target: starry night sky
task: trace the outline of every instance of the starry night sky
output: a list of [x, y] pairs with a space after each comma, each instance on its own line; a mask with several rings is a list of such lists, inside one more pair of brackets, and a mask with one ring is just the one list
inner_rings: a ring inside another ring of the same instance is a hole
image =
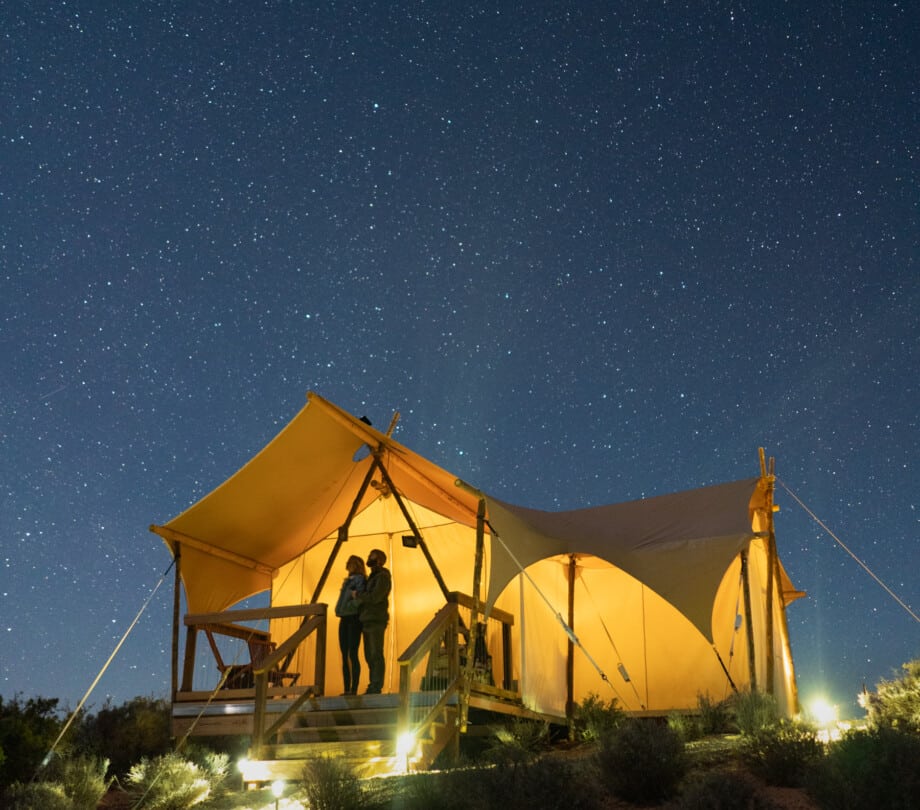
[[[0, 557], [0, 696], [53, 696], [74, 707], [171, 562], [165, 545], [146, 528], [167, 521], [235, 472], [299, 410], [310, 388], [384, 430], [394, 410], [403, 414], [395, 438], [499, 498], [548, 510], [611, 503], [758, 474], [758, 446], [776, 458], [777, 476], [906, 602], [918, 610], [918, 347], [920, 343], [919, 10], [905, 2], [353, 3], [70, 0], [44, 3], [13, 0], [0, 10]], [[778, 487], [779, 550], [795, 584], [810, 594], [788, 611], [802, 698], [823, 687], [843, 705], [920, 653], [920, 626]], [[170, 574], [89, 701], [168, 695], [172, 598]]]

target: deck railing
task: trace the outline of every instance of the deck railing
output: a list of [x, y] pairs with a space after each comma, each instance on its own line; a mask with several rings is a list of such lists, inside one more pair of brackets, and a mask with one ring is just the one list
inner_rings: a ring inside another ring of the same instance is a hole
[[[448, 603], [442, 607], [398, 660], [400, 692], [398, 735], [411, 734], [411, 739], [420, 742], [427, 738], [433, 725], [442, 720], [447, 707], [473, 692], [485, 691], [494, 696], [518, 697], [512, 689], [511, 632], [514, 616], [495, 609], [486, 621], [478, 621], [475, 633], [471, 634], [473, 599], [463, 594], [451, 592]], [[489, 641], [494, 631], [499, 634], [497, 662], [489, 652]], [[470, 675], [469, 689], [464, 690], [464, 677]], [[471, 665], [467, 667], [467, 658], [473, 654]], [[471, 636], [474, 640], [472, 654], [470, 650]]]
[[[310, 697], [324, 692], [327, 621], [327, 605], [323, 604], [301, 605], [228, 611], [206, 614], [187, 614], [184, 621], [187, 628], [186, 651], [183, 669], [182, 691], [191, 691], [198, 634], [204, 633], [215, 657], [217, 666], [221, 673], [221, 684], [250, 689], [254, 688], [253, 747], [258, 751], [297, 710]], [[252, 652], [254, 644], [261, 644], [262, 652], [243, 665], [224, 664], [215, 636], [224, 636], [246, 641]], [[312, 684], [296, 683], [304, 678], [303, 674], [289, 672], [289, 667], [302, 643], [316, 633], [314, 675]], [[244, 622], [300, 618], [299, 627], [279, 645], [269, 644], [270, 636], [267, 631], [248, 626]], [[271, 684], [273, 697], [280, 693], [293, 697], [292, 703], [269, 728], [265, 727], [266, 705]]]

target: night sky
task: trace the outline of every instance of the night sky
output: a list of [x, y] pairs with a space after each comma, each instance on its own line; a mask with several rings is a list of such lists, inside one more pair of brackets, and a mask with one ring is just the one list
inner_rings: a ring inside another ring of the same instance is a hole
[[[0, 10], [0, 554], [0, 696], [53, 696], [74, 707], [170, 564], [167, 547], [146, 528], [169, 520], [235, 472], [296, 414], [311, 389], [385, 430], [394, 410], [402, 412], [396, 439], [500, 499], [542, 509], [573, 508], [628, 500], [759, 474], [758, 446], [776, 458], [776, 475], [915, 612], [920, 608], [918, 533], [918, 348], [920, 344], [920, 9], [908, 2], [348, 3], [265, 2], [11, 1]], [[794, 583], [810, 594], [787, 611], [802, 699], [824, 688], [847, 712], [864, 682], [871, 687], [920, 653], [920, 626], [779, 487], [779, 550]], [[172, 597], [171, 574], [89, 700], [89, 706], [168, 694]]]

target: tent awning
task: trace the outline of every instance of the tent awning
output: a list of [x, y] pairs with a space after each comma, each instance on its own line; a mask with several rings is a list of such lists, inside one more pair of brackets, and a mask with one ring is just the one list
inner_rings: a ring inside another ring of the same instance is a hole
[[635, 501], [565, 512], [547, 512], [519, 507], [488, 498], [489, 521], [498, 536], [493, 538], [491, 582], [487, 599], [490, 606], [520, 568], [550, 556], [568, 554], [597, 556], [624, 570], [678, 608], [707, 638], [711, 639], [711, 611], [715, 596], [728, 565], [752, 538], [752, 510], [763, 506], [758, 477]]
[[[263, 450], [220, 486], [163, 526], [150, 526], [174, 551], [177, 542], [182, 542], [182, 571], [190, 612], [218, 611], [271, 586], [272, 573], [327, 537], [343, 524], [374, 457], [360, 450], [366, 446], [380, 451], [389, 475], [405, 497], [458, 523], [475, 526], [477, 502], [473, 495], [456, 487], [454, 476], [312, 392], [305, 407]], [[363, 509], [380, 495], [376, 489], [369, 488], [358, 509]]]

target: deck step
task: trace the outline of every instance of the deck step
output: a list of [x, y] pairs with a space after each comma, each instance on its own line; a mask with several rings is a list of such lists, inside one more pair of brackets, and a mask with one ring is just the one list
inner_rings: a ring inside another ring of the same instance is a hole
[[292, 728], [282, 734], [284, 744], [368, 740], [384, 740], [394, 737], [396, 732], [396, 722], [392, 723], [312, 726]]

